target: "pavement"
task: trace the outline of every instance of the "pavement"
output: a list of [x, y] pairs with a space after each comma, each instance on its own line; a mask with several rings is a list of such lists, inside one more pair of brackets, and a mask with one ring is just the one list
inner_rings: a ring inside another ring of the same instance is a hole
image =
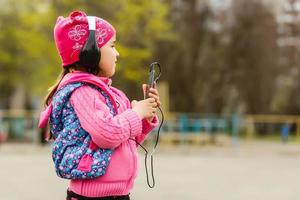
[[[140, 152], [140, 172], [133, 190], [131, 196], [133, 200], [210, 200], [300, 200], [300, 194], [299, 190], [300, 180], [300, 144], [294, 143], [281, 144], [280, 142], [242, 142], [234, 146], [229, 145], [221, 146], [190, 146], [186, 145], [172, 146], [160, 146], [154, 157], [156, 184], [155, 188], [151, 189], [147, 186], [143, 161], [144, 157], [142, 152]], [[55, 174], [51, 158], [51, 147], [32, 144], [9, 143], [0, 145], [0, 200], [61, 200], [65, 199], [65, 193], [67, 186], [67, 181], [59, 178]]]

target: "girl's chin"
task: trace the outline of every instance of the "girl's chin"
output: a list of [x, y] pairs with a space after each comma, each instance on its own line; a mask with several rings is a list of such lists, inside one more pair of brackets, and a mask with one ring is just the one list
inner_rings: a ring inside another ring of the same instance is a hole
[[113, 74], [110, 74], [109, 78], [113, 77], [115, 73], [111, 73]]

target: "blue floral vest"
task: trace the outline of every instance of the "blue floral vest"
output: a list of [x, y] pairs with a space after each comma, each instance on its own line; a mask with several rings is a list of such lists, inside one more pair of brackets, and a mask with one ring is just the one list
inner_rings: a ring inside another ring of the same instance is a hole
[[[54, 162], [57, 175], [60, 177], [68, 179], [89, 179], [98, 177], [104, 174], [109, 163], [113, 149], [104, 149], [100, 148], [91, 140], [91, 136], [81, 126], [78, 118], [69, 100], [70, 100], [71, 94], [78, 88], [84, 85], [87, 85], [96, 89], [105, 97], [107, 105], [110, 109], [111, 114], [116, 115], [116, 112], [108, 95], [98, 87], [85, 83], [78, 82], [74, 83], [71, 83], [58, 90], [54, 96], [52, 104], [53, 104], [53, 109], [50, 118], [50, 129], [55, 139], [52, 154], [52, 158]], [[87, 167], [86, 163], [90, 163]]]

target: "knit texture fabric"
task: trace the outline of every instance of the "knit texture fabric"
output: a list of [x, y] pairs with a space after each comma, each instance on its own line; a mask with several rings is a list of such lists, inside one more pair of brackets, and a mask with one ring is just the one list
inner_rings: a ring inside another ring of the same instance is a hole
[[[59, 90], [69, 84], [78, 82], [95, 85], [100, 88], [108, 95], [113, 107], [118, 113], [114, 116], [111, 112], [111, 110], [107, 104], [106, 98], [100, 92], [89, 86], [84, 85], [74, 90], [70, 98], [70, 104], [74, 109], [82, 128], [87, 131], [97, 147], [105, 149], [114, 149], [109, 163], [104, 174], [94, 179], [70, 179], [69, 189], [76, 193], [84, 196], [93, 197], [127, 195], [133, 187], [138, 171], [137, 142], [142, 143], [153, 128], [158, 125], [158, 118], [156, 117], [151, 121], [144, 119], [140, 119], [136, 112], [132, 109], [130, 101], [124, 93], [118, 89], [111, 86], [112, 82], [109, 78], [96, 76], [82, 72], [76, 71], [66, 75], [60, 83]], [[53, 100], [40, 115], [39, 127], [44, 127], [47, 123], [54, 107]]]

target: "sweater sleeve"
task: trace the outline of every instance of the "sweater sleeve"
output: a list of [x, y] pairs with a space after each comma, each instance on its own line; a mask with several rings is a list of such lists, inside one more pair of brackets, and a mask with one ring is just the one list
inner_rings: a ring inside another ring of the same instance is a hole
[[73, 92], [70, 101], [79, 119], [81, 126], [85, 130], [91, 135], [93, 142], [102, 148], [114, 148], [118, 146], [122, 143], [127, 140], [131, 137], [135, 137], [141, 134], [142, 130], [142, 121], [139, 117], [136, 112], [131, 109], [128, 109], [118, 115], [114, 116], [109, 112], [109, 109], [105, 103], [101, 100], [100, 96], [101, 94], [96, 90], [88, 86], [82, 86]]
[[[146, 139], [148, 135], [154, 128], [158, 126], [159, 122], [157, 115], [152, 119], [154, 120], [150, 121], [146, 119], [142, 119], [142, 133], [139, 135], [135, 137], [135, 139], [140, 145]], [[121, 91], [116, 88], [111, 87], [113, 88], [113, 89], [121, 98], [126, 100], [126, 107], [127, 109], [131, 109], [132, 107], [130, 102], [126, 95]]]
[[[142, 134], [138, 136], [135, 138], [137, 142], [141, 143], [145, 140], [147, 136], [154, 128], [158, 126], [159, 122], [157, 115], [156, 115], [151, 122], [149, 120], [145, 119], [142, 120]], [[126, 95], [121, 91], [115, 88], [113, 89], [124, 99], [126, 99], [126, 107], [131, 109], [132, 107], [130, 102]]]
[[158, 126], [159, 122], [158, 118], [159, 117], [155, 116], [152, 121], [146, 120], [148, 119], [143, 119], [142, 122], [142, 134], [139, 135], [135, 138], [137, 142], [141, 144], [145, 140], [148, 135], [154, 128]]

